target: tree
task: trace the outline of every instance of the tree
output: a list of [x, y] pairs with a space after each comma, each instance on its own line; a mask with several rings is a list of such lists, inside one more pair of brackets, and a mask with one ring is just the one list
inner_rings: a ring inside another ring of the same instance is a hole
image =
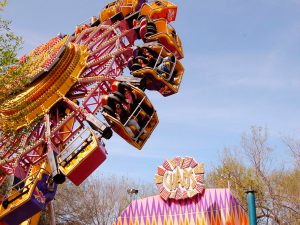
[[[22, 38], [11, 31], [10, 27], [11, 23], [11, 21], [6, 20], [0, 17], [0, 68], [1, 66], [3, 70], [3, 67], [8, 66], [17, 62], [18, 61], [17, 57], [17, 53], [20, 49], [22, 46]], [[3, 11], [4, 7], [8, 4], [7, 0], [3, 0], [5, 1], [0, 1], [0, 11]]]
[[[221, 159], [221, 165], [217, 166], [213, 171], [208, 174], [207, 181], [208, 186], [221, 187], [226, 187], [229, 183], [231, 189], [237, 197], [244, 208], [247, 209], [247, 204], [245, 196], [245, 192], [250, 187], [256, 191], [257, 218], [259, 224], [300, 224], [300, 174], [299, 161], [292, 168], [286, 169], [284, 167], [274, 168], [272, 158], [272, 154], [273, 150], [268, 143], [268, 133], [266, 129], [252, 127], [250, 134], [242, 135], [241, 142], [241, 147], [235, 150], [226, 149]], [[299, 149], [291, 139], [285, 139], [288, 149], [295, 155], [299, 154]], [[276, 162], [278, 166], [281, 162]], [[245, 158], [247, 163], [243, 159]]]
[[294, 160], [295, 167], [299, 169], [298, 170], [300, 169], [300, 141], [297, 141], [291, 138], [287, 137], [285, 137], [284, 140], [285, 144], [289, 147], [288, 148], [292, 154], [292, 156]]
[[[10, 26], [11, 22], [0, 17], [0, 105], [2, 101], [7, 95], [3, 96], [2, 94], [5, 90], [4, 85], [7, 80], [4, 75], [10, 65], [16, 63], [18, 60], [16, 56], [18, 51], [22, 46], [22, 38], [16, 35], [11, 31]], [[7, 190], [10, 183], [6, 180], [3, 184], [1, 184], [0, 190], [0, 194], [4, 195]], [[3, 11], [8, 2], [7, 0], [2, 0], [4, 1], [0, 1], [0, 11]], [[16, 71], [14, 74], [17, 75]], [[13, 80], [10, 82], [13, 83]]]
[[[22, 47], [23, 42], [22, 38], [14, 33], [10, 28], [11, 22], [7, 20], [0, 17], [0, 104], [6, 99], [12, 95], [24, 89], [30, 80], [28, 76], [28, 70], [30, 69], [30, 65], [32, 64], [28, 58], [23, 57], [22, 64], [17, 57], [17, 53]], [[5, 6], [9, 3], [5, 0], [0, 2], [0, 11], [3, 11]]]
[[[106, 176], [102, 176], [95, 179], [90, 179], [79, 187], [77, 187], [68, 182], [60, 186], [56, 196], [55, 207], [57, 220], [57, 224], [72, 225], [92, 224], [95, 225], [108, 225], [112, 224], [129, 204], [134, 197], [139, 198], [155, 194], [153, 186], [144, 184], [139, 184], [127, 178], [123, 177], [119, 178], [114, 176], [110, 177]], [[135, 196], [129, 195], [127, 192], [128, 188], [133, 188], [139, 189], [139, 193]]]

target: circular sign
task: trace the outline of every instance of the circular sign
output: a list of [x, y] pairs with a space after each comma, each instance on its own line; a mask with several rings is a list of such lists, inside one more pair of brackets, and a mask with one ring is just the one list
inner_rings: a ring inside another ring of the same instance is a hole
[[189, 157], [176, 157], [173, 159], [164, 161], [162, 166], [158, 166], [157, 173], [155, 176], [155, 182], [158, 188], [161, 197], [165, 200], [169, 199], [174, 199], [178, 200], [182, 199], [191, 198], [198, 194], [202, 193], [205, 187], [203, 183], [204, 167], [203, 163], [198, 164], [193, 158]]

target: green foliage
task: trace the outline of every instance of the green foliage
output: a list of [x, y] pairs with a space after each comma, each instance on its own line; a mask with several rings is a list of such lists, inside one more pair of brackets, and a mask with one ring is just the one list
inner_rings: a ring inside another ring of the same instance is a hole
[[[24, 64], [23, 62], [22, 66], [16, 65], [19, 61], [17, 58], [17, 53], [20, 49], [23, 43], [22, 38], [10, 30], [11, 21], [6, 20], [0, 17], [0, 104], [7, 98], [12, 95], [17, 93], [25, 88], [25, 85], [30, 81], [26, 75], [30, 64], [28, 58]], [[0, 2], [0, 11], [7, 5], [7, 1], [5, 0]]]
[[18, 36], [11, 31], [10, 27], [11, 21], [6, 20], [2, 18], [0, 18], [0, 65], [1, 67], [6, 66], [8, 66], [17, 62], [18, 61], [16, 57], [18, 51], [21, 47], [23, 42], [21, 37]]
[[0, 105], [7, 99], [12, 98], [26, 88], [26, 85], [31, 81], [28, 75], [29, 75], [30, 64], [32, 64], [28, 61], [25, 62], [20, 65], [16, 66], [10, 66], [9, 68], [3, 69], [5, 70], [3, 75], [1, 76], [0, 77]]
[[212, 172], [208, 173], [206, 181], [209, 187], [217, 187], [224, 188], [230, 186], [231, 190], [233, 191], [235, 196], [237, 197], [243, 208], [247, 209], [247, 203], [245, 197], [245, 191], [251, 187], [256, 190], [261, 190], [262, 185], [259, 179], [255, 176], [253, 176], [254, 172], [253, 168], [249, 168], [244, 165], [238, 157], [227, 149], [226, 149], [222, 158], [221, 165], [215, 168]]
[[[276, 168], [272, 167], [273, 150], [268, 143], [268, 135], [266, 129], [253, 127], [250, 134], [242, 135], [241, 147], [235, 150], [226, 149], [221, 158], [221, 164], [207, 175], [207, 186], [212, 187], [217, 187], [222, 188], [230, 186], [231, 190], [238, 199], [242, 206], [247, 210], [247, 204], [245, 191], [251, 189], [255, 190], [258, 224], [300, 224], [300, 169], [296, 166], [287, 170], [283, 168]], [[281, 163], [277, 162], [278, 166]]]
[[[16, 35], [11, 31], [10, 26], [11, 22], [0, 17], [0, 106], [3, 101], [11, 92], [10, 87], [15, 87], [19, 88], [18, 84], [16, 81], [15, 77], [19, 76], [20, 72], [20, 69], [12, 71], [10, 76], [4, 76], [11, 64], [15, 64], [18, 60], [16, 57], [17, 55], [17, 51], [21, 48], [22, 44], [22, 38]], [[5, 182], [1, 185], [0, 192], [3, 196], [8, 188], [8, 182], [6, 179]], [[3, 11], [5, 6], [8, 4], [8, 0], [2, 0], [0, 3], [0, 11]], [[2, 93], [6, 91], [9, 88], [8, 94], [4, 95]]]
[[2, 0], [4, 1], [0, 1], [0, 11], [3, 11], [3, 8], [7, 5], [8, 1], [6, 0]]

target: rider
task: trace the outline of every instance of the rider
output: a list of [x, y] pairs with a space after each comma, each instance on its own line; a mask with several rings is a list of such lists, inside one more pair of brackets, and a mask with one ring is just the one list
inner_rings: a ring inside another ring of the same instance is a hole
[[153, 68], [155, 65], [158, 58], [158, 54], [150, 48], [144, 47], [143, 46], [141, 53], [142, 51], [142, 55], [145, 56], [145, 57], [148, 61], [149, 62], [149, 66]]
[[[171, 59], [169, 56], [165, 57], [159, 57], [157, 53], [153, 50], [152, 49], [147, 47], [143, 47], [141, 52], [144, 57], [148, 60], [148, 62], [147, 66], [149, 66], [155, 69], [154, 67], [156, 66], [158, 74], [164, 77], [165, 78], [167, 78], [170, 73], [171, 69]], [[144, 61], [142, 64], [142, 59], [138, 59], [139, 64], [143, 67], [145, 66], [145, 65]]]
[[124, 87], [124, 95], [125, 99], [124, 108], [125, 108], [129, 111], [128, 112], [132, 113], [135, 105], [136, 99], [136, 97], [133, 92], [132, 92], [128, 89], [130, 88]]
[[123, 108], [121, 104], [117, 103], [116, 106], [115, 115], [118, 120], [124, 125], [126, 130], [132, 138], [135, 136], [135, 135], [131, 128], [129, 127], [133, 126], [136, 134], [137, 134], [140, 129], [140, 127], [136, 120], [135, 120], [132, 118], [128, 120], [128, 119], [130, 115], [129, 113], [128, 115], [128, 111], [127, 111]]

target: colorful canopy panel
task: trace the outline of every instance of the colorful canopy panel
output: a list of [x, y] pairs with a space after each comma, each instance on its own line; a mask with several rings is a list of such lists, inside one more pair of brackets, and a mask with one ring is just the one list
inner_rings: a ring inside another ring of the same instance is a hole
[[121, 215], [113, 225], [226, 225], [249, 225], [247, 214], [237, 201], [233, 196], [229, 189], [206, 189], [203, 193], [191, 199], [179, 200], [172, 200], [164, 201], [159, 195], [134, 201], [123, 211]]

